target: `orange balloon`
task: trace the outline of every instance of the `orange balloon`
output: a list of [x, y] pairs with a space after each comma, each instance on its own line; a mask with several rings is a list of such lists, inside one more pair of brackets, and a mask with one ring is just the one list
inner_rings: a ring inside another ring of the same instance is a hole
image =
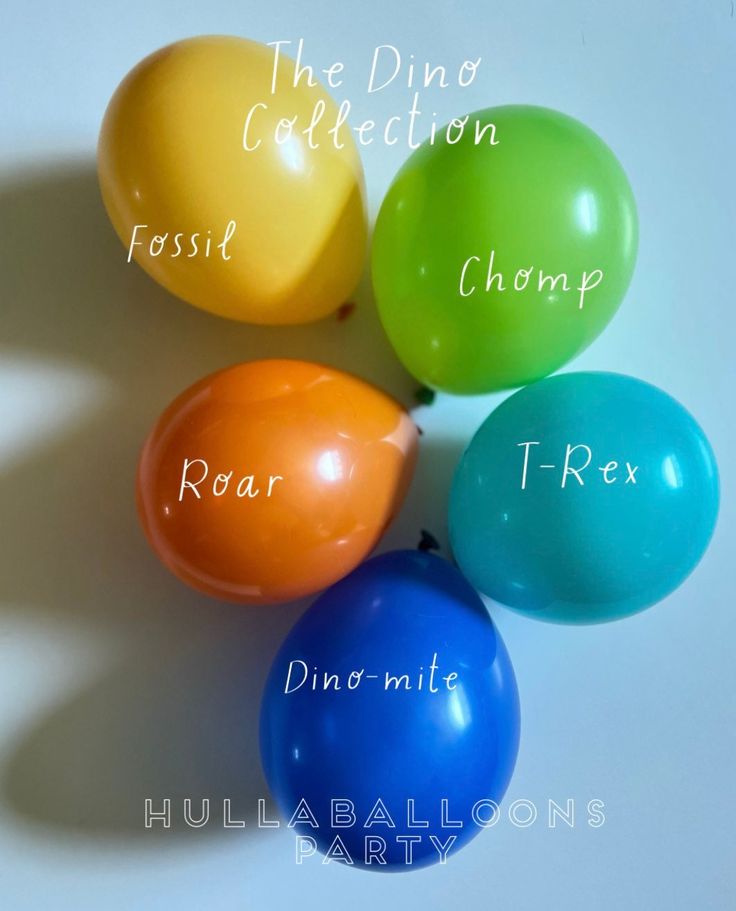
[[137, 490], [139, 513], [149, 542], [163, 563], [178, 577], [198, 590], [222, 599], [253, 604], [282, 602], [315, 593], [343, 577], [368, 555], [399, 508], [408, 487], [416, 461], [417, 429], [407, 412], [389, 396], [357, 378], [328, 367], [296, 360], [263, 360], [234, 366], [202, 379], [181, 394], [162, 414], [145, 444], [139, 464]]

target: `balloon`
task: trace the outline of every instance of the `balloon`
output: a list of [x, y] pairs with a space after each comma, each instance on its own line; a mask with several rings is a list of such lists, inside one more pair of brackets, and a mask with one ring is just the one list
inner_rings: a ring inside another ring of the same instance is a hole
[[[362, 272], [367, 236], [362, 169], [354, 142], [347, 126], [334, 136], [328, 132], [338, 115], [337, 107], [321, 85], [308, 86], [305, 76], [294, 89], [294, 61], [279, 52], [275, 93], [271, 93], [275, 49], [237, 37], [200, 37], [179, 41], [147, 57], [128, 74], [114, 94], [103, 120], [98, 149], [98, 170], [103, 199], [112, 222], [127, 251], [156, 281], [185, 301], [222, 316], [255, 323], [286, 324], [318, 320], [336, 309], [354, 291]], [[279, 120], [298, 118], [289, 132]], [[306, 135], [315, 111], [322, 117]]]
[[719, 485], [715, 458], [704, 433], [685, 409], [661, 390], [634, 378], [610, 373], [572, 373], [545, 379], [512, 395], [485, 420], [466, 450], [455, 473], [450, 500], [449, 521], [452, 546], [460, 568], [477, 588], [498, 602], [540, 619], [573, 623], [609, 621], [632, 614], [659, 601], [681, 584], [703, 555], [713, 531], [718, 511]]
[[145, 444], [139, 464], [137, 488], [140, 518], [153, 550], [172, 572], [193, 587], [218, 598], [253, 604], [280, 602], [315, 593], [350, 572], [373, 548], [403, 501], [416, 460], [417, 429], [404, 409], [385, 394], [358, 379], [328, 367], [292, 360], [263, 360], [231, 367], [200, 380], [181, 394], [162, 414]]
[[518, 692], [510, 660], [500, 637], [476, 593], [449, 562], [429, 553], [398, 551], [372, 558], [321, 596], [300, 619], [281, 646], [266, 683], [261, 710], [261, 755], [266, 778], [283, 816], [295, 824], [298, 857], [308, 856], [315, 847], [333, 859], [341, 854], [356, 865], [384, 871], [417, 867], [440, 861], [440, 853], [452, 854], [498, 816], [498, 805], [509, 783], [518, 750], [519, 728]]
[[[420, 147], [399, 171], [381, 207], [375, 229], [372, 257], [373, 278], [381, 321], [406, 369], [428, 386], [456, 393], [482, 393], [523, 385], [553, 372], [590, 344], [610, 320], [622, 300], [632, 274], [637, 247], [638, 228], [634, 199], [624, 172], [609, 148], [587, 127], [563, 114], [537, 107], [511, 106], [487, 109], [469, 116], [479, 130], [466, 129], [457, 143], [448, 142], [446, 135]], [[474, 137], [483, 128], [487, 131], [477, 146]]]

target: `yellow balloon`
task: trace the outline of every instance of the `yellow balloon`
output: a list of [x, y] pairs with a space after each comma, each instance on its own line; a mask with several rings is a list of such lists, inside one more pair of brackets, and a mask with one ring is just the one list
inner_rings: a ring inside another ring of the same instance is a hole
[[135, 260], [159, 283], [185, 301], [228, 318], [263, 324], [292, 324], [320, 319], [339, 307], [353, 292], [361, 276], [367, 240], [363, 171], [355, 144], [347, 126], [339, 127], [340, 112], [321, 84], [310, 85], [305, 72], [294, 87], [295, 62], [280, 52], [274, 78], [274, 48], [236, 37], [198, 37], [177, 42], [148, 56], [128, 74], [113, 95], [103, 120], [98, 149], [98, 172], [104, 204], [131, 260]]

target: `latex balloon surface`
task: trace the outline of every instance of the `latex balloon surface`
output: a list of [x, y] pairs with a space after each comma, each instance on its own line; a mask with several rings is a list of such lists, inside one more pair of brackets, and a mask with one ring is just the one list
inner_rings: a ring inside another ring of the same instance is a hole
[[[611, 151], [595, 133], [571, 117], [539, 107], [510, 106], [489, 109], [469, 116], [476, 129], [466, 128], [458, 142], [449, 144], [444, 135], [420, 147], [399, 171], [382, 205], [376, 224], [372, 256], [373, 280], [382, 323], [406, 368], [426, 385], [456, 393], [481, 393], [523, 385], [553, 372], [586, 347], [600, 333], [620, 305], [634, 268], [639, 229], [634, 200], [625, 174]], [[474, 139], [480, 130], [486, 130], [477, 146]]]
[[[518, 749], [519, 717], [517, 686], [505, 646], [478, 596], [449, 562], [419, 551], [398, 551], [372, 558], [322, 595], [299, 620], [279, 650], [266, 684], [261, 711], [261, 752], [266, 779], [285, 819], [295, 818], [299, 852], [317, 848], [334, 859], [340, 851], [356, 865], [376, 870], [409, 869], [439, 861], [442, 849], [451, 855], [491, 821], [510, 780]], [[387, 682], [387, 673], [400, 680]]]
[[415, 464], [417, 431], [407, 413], [393, 399], [357, 378], [317, 364], [286, 360], [267, 360], [242, 364], [208, 376], [182, 393], [162, 414], [143, 448], [138, 471], [139, 514], [151, 545], [163, 563], [186, 583], [217, 598], [256, 604], [285, 601], [316, 592], [348, 573], [372, 550], [403, 500]]
[[[173, 294], [199, 307], [233, 319], [266, 324], [300, 323], [321, 318], [342, 304], [357, 286], [363, 266], [367, 240], [362, 169], [349, 128], [339, 130], [340, 149], [328, 131], [337, 119], [337, 107], [321, 85], [309, 86], [304, 77], [293, 87], [294, 62], [280, 52], [273, 94], [274, 48], [236, 37], [198, 37], [177, 42], [147, 57], [128, 74], [114, 94], [104, 118], [98, 147], [98, 169], [103, 198], [114, 228], [137, 263]], [[279, 126], [280, 119], [297, 118], [291, 130]], [[309, 135], [305, 134], [316, 110], [320, 115]]]
[[613, 620], [646, 608], [672, 592], [695, 567], [709, 543], [718, 514], [719, 484], [715, 458], [703, 431], [683, 407], [658, 388], [630, 377], [607, 373], [572, 373], [545, 379], [512, 395], [489, 416], [473, 438], [455, 473], [450, 502], [450, 535], [458, 565], [476, 587], [495, 600], [540, 619], [579, 623]]

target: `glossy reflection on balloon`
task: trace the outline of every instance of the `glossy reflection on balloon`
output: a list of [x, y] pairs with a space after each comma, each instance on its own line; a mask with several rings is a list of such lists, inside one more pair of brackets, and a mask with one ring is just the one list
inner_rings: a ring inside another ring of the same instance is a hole
[[[344, 303], [358, 284], [365, 258], [367, 236], [362, 167], [349, 127], [339, 130], [340, 149], [327, 130], [337, 119], [337, 107], [322, 85], [293, 84], [295, 62], [280, 52], [275, 93], [271, 93], [275, 49], [242, 38], [207, 36], [183, 40], [155, 52], [133, 69], [117, 89], [104, 116], [98, 150], [98, 169], [103, 199], [112, 222], [126, 249], [153, 278], [177, 296], [201, 308], [234, 319], [267, 324], [301, 323], [322, 318]], [[312, 145], [298, 131], [287, 136], [279, 122], [297, 117], [297, 131], [307, 126], [324, 104], [323, 116], [312, 131]], [[236, 227], [222, 254], [217, 246], [231, 221]], [[162, 251], [152, 254], [150, 243], [157, 236], [166, 236]], [[208, 235], [211, 241], [209, 256], [204, 253]], [[135, 225], [137, 242], [131, 247]]]
[[[398, 551], [372, 558], [321, 596], [296, 624], [279, 651], [266, 684], [261, 711], [261, 751], [266, 779], [284, 817], [289, 821], [303, 799], [318, 825], [297, 823], [296, 833], [312, 838], [321, 852], [329, 852], [337, 835], [356, 866], [366, 865], [366, 838], [383, 839], [371, 844], [386, 862], [371, 861], [370, 870], [406, 870], [440, 861], [433, 839], [453, 853], [481, 830], [472, 815], [475, 805], [479, 820], [488, 820], [508, 785], [516, 759], [519, 735], [518, 694], [512, 667], [501, 639], [477, 594], [449, 562], [419, 551]], [[386, 821], [366, 825], [380, 800], [394, 826]], [[407, 677], [410, 688], [385, 686], [385, 674]], [[344, 817], [332, 817], [333, 801], [348, 801]], [[352, 672], [363, 670], [362, 680], [352, 690], [347, 686]], [[435, 691], [430, 691], [430, 669], [434, 655], [437, 668], [433, 676]], [[427, 826], [409, 827], [408, 812]], [[443, 678], [457, 674], [450, 689]], [[407, 848], [406, 837], [420, 837]], [[412, 850], [412, 864], [407, 864], [407, 849]], [[339, 826], [353, 815], [353, 825]], [[334, 677], [325, 688], [324, 674]]]
[[[527, 384], [557, 369], [582, 350], [602, 331], [621, 303], [633, 272], [638, 240], [638, 223], [632, 190], [617, 159], [601, 139], [583, 124], [555, 111], [529, 106], [506, 106], [471, 114], [471, 121], [495, 125], [497, 145], [474, 144], [474, 132], [466, 130], [459, 142], [450, 145], [443, 138], [419, 148], [399, 171], [380, 209], [373, 242], [372, 270], [380, 316], [390, 340], [407, 369], [427, 385], [457, 393], [481, 393]], [[470, 258], [473, 281], [461, 287], [462, 268]], [[581, 309], [579, 290], [586, 272], [589, 277]], [[485, 289], [489, 272], [502, 276]], [[566, 273], [567, 291], [562, 280], [551, 280]], [[604, 273], [594, 287], [596, 269]], [[540, 272], [549, 277], [540, 288]]]
[[417, 430], [406, 411], [389, 396], [355, 377], [321, 365], [289, 360], [267, 360], [234, 366], [201, 380], [181, 394], [162, 414], [143, 448], [138, 475], [138, 502], [142, 522], [152, 547], [166, 566], [187, 583], [215, 597], [246, 603], [277, 603], [317, 592], [349, 572], [372, 550], [404, 499], [416, 458]]
[[571, 373], [542, 380], [512, 395], [487, 418], [463, 455], [453, 480], [449, 518], [452, 546], [460, 568], [478, 589], [501, 603], [543, 620], [581, 623], [606, 621], [629, 615], [659, 601], [680, 585], [704, 554], [717, 520], [719, 484], [715, 457], [701, 428], [683, 407], [660, 389], [633, 378], [609, 373]]

